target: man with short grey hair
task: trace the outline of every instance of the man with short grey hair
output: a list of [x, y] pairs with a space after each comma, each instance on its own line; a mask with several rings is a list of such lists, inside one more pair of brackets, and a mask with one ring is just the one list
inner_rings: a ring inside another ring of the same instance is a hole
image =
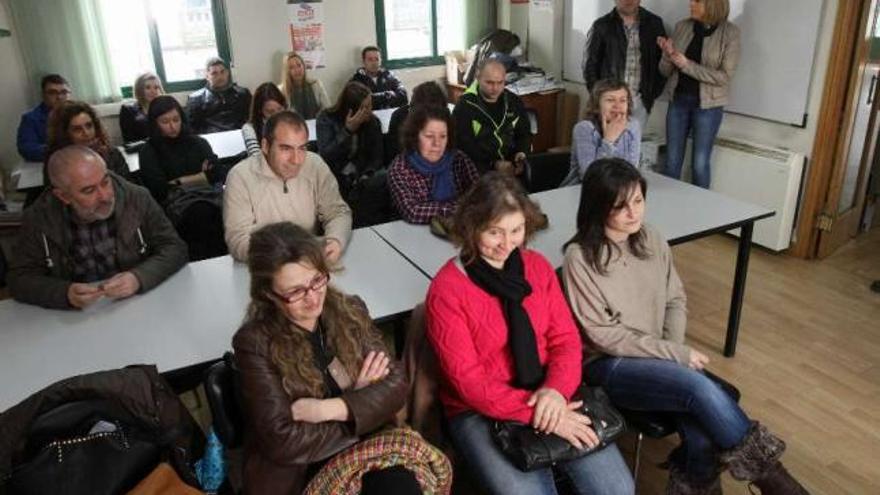
[[183, 266], [187, 260], [187, 248], [148, 191], [121, 178], [108, 171], [103, 157], [86, 146], [69, 146], [53, 153], [48, 162], [48, 171], [51, 185], [24, 214], [22, 229], [10, 260], [8, 283], [12, 296], [19, 301], [51, 308], [84, 308], [103, 298], [119, 299], [152, 289]]

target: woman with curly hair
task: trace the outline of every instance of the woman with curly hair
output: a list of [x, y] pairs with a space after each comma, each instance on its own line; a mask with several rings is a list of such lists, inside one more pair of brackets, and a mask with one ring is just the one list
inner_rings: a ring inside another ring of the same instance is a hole
[[244, 322], [232, 340], [238, 366], [245, 417], [244, 482], [246, 493], [291, 494], [336, 487], [333, 493], [422, 493], [420, 485], [434, 492], [449, 484], [449, 465], [444, 456], [407, 429], [386, 430], [367, 439], [367, 435], [391, 423], [406, 398], [407, 382], [400, 365], [390, 358], [362, 300], [346, 295], [329, 285], [330, 271], [320, 241], [303, 229], [288, 222], [269, 224], [255, 232], [250, 239], [248, 266], [251, 277], [251, 301]]

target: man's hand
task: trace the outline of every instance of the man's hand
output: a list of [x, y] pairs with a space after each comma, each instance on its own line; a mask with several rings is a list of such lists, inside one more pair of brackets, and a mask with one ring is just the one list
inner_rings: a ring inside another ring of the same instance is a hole
[[513, 158], [514, 166], [514, 171], [515, 175], [520, 175], [524, 172], [527, 160], [527, 155], [523, 152], [517, 152]]
[[515, 168], [513, 162], [505, 160], [496, 160], [493, 165], [496, 170], [503, 173], [514, 174], [515, 172]]
[[70, 305], [75, 308], [83, 309], [99, 300], [105, 294], [100, 286], [94, 286], [90, 284], [82, 283], [71, 283], [68, 287], [67, 294], [67, 298]]
[[120, 299], [128, 297], [135, 294], [140, 288], [140, 281], [132, 272], [127, 271], [118, 274], [105, 281], [101, 286], [105, 296], [115, 299]]
[[342, 253], [342, 247], [341, 242], [333, 238], [326, 238], [324, 241], [324, 254], [328, 261], [333, 262], [338, 261]]
[[383, 352], [370, 351], [364, 360], [355, 384], [353, 389], [358, 390], [384, 379], [390, 372], [389, 364], [390, 360]]

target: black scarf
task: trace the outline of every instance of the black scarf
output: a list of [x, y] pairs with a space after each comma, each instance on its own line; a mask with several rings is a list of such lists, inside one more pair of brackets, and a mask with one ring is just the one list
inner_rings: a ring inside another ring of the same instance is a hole
[[533, 390], [540, 386], [544, 379], [544, 371], [540, 363], [535, 334], [529, 317], [522, 305], [523, 299], [531, 293], [532, 289], [524, 275], [524, 268], [520, 250], [516, 248], [509, 256], [501, 270], [495, 269], [480, 256], [472, 263], [464, 265], [467, 275], [478, 286], [501, 301], [508, 328], [508, 343], [512, 354], [516, 376], [516, 387]]

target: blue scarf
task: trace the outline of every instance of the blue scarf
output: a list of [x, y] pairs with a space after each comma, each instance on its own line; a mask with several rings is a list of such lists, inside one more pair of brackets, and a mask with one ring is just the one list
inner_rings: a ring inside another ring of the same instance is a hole
[[428, 178], [433, 178], [433, 184], [431, 194], [432, 201], [444, 202], [449, 201], [455, 198], [456, 193], [453, 170], [453, 154], [448, 151], [444, 153], [440, 160], [436, 162], [431, 162], [423, 158], [416, 150], [408, 154], [407, 159], [414, 169], [422, 175]]

